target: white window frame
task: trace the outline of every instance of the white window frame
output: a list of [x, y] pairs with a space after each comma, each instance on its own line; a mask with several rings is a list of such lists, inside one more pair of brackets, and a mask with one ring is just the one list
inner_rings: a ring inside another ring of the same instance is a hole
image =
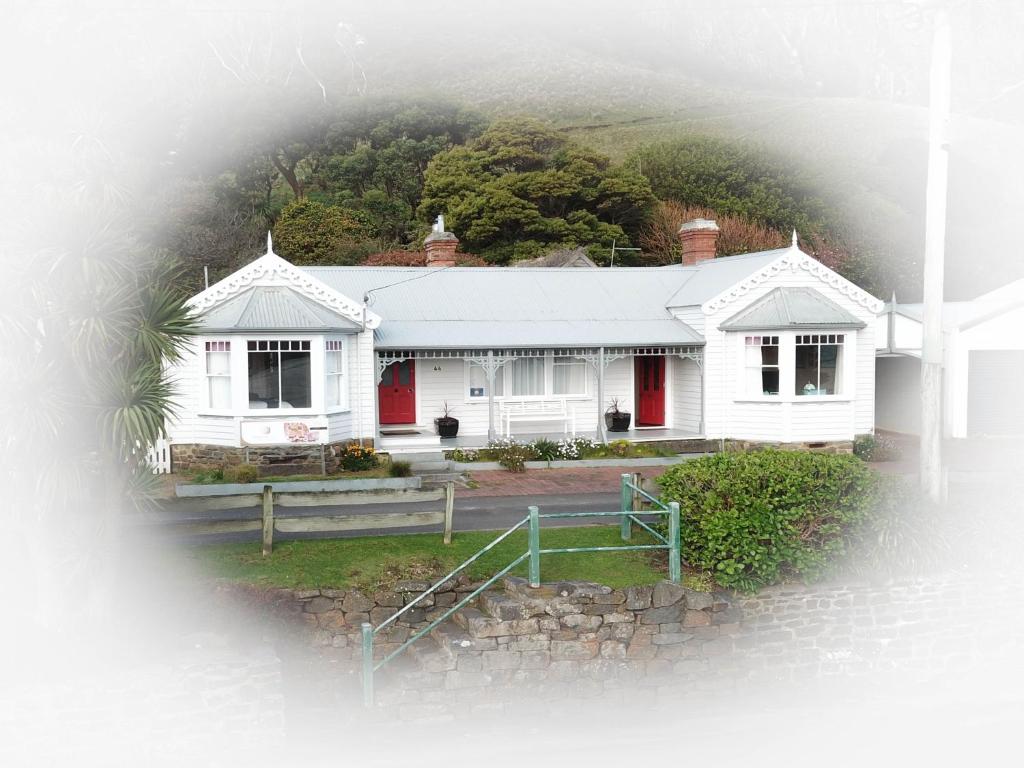
[[[735, 358], [730, 365], [734, 373], [733, 402], [792, 403], [853, 402], [856, 398], [856, 375], [858, 332], [850, 329], [837, 330], [808, 328], [795, 331], [764, 330], [728, 332], [735, 337], [730, 343]], [[816, 395], [795, 395], [796, 337], [806, 335], [836, 335], [845, 337], [840, 351], [843, 358], [841, 374], [842, 394]], [[746, 336], [779, 336], [780, 395], [751, 394], [746, 391]]]
[[[817, 400], [830, 397], [842, 398], [847, 394], [846, 369], [847, 360], [846, 343], [847, 334], [843, 332], [834, 332], [825, 332], [797, 333], [793, 335], [793, 346], [794, 350], [792, 367], [793, 377], [792, 395], [798, 401], [809, 399]], [[800, 394], [796, 392], [796, 350], [797, 346], [818, 347], [818, 369], [817, 384], [819, 390], [821, 383], [821, 346], [838, 346], [835, 382], [837, 391], [827, 394]], [[801, 339], [811, 339], [805, 342]]]
[[[202, 411], [224, 414], [233, 412], [233, 406], [236, 401], [233, 383], [234, 375], [232, 338], [216, 338], [202, 337], [200, 350], [203, 375], [203, 390], [201, 398]], [[229, 382], [229, 403], [226, 408], [222, 407], [218, 408], [213, 406], [210, 395], [211, 383], [211, 378], [226, 378]], [[209, 355], [210, 351], [223, 351], [228, 353], [228, 372], [224, 374], [211, 374], [209, 370]], [[224, 349], [210, 350], [210, 345], [223, 345]]]
[[[348, 378], [349, 372], [349, 364], [348, 360], [349, 348], [347, 340], [343, 337], [325, 337], [324, 342], [323, 366], [324, 372], [324, 380], [323, 399], [324, 411], [329, 414], [345, 412], [350, 411], [350, 386]], [[340, 388], [341, 398], [338, 404], [328, 405], [326, 401], [328, 392], [327, 379], [333, 376], [340, 378], [341, 382]], [[341, 352], [341, 370], [336, 372], [330, 372], [327, 363], [328, 355], [332, 352]], [[335, 345], [338, 349], [332, 349]]]
[[[323, 336], [314, 336], [307, 334], [284, 334], [283, 333], [240, 336], [240, 351], [233, 355], [233, 373], [237, 372], [238, 382], [233, 391], [236, 402], [245, 403], [244, 408], [236, 409], [236, 413], [246, 416], [319, 415], [324, 413], [324, 367], [325, 361]], [[277, 408], [255, 409], [249, 408], [248, 345], [254, 341], [305, 341], [310, 343], [310, 408]]]
[[[544, 359], [544, 393], [539, 395], [520, 396], [503, 394], [495, 395], [494, 399], [499, 402], [504, 400], [529, 401], [560, 400], [575, 401], [586, 400], [592, 397], [590, 375], [584, 375], [585, 392], [569, 394], [554, 394], [553, 390], [554, 360], [555, 356], [552, 350], [547, 350], [543, 356], [538, 356], [522, 359]], [[485, 376], [485, 391], [483, 395], [477, 396], [470, 395], [471, 383], [470, 369], [474, 367], [482, 371], [482, 367], [468, 360], [464, 360], [464, 403], [475, 403], [488, 401]], [[562, 355], [558, 357], [567, 357], [579, 362], [586, 362], [572, 356]], [[495, 372], [495, 378], [502, 374], [504, 365]]]
[[[784, 339], [778, 332], [767, 332], [763, 334], [750, 333], [743, 336], [741, 387], [744, 395], [754, 398], [761, 398], [773, 400], [781, 400], [783, 391], [782, 386], [783, 381], [782, 366]], [[777, 346], [777, 364], [766, 364], [762, 361], [757, 367], [759, 375], [763, 375], [764, 368], [775, 368], [778, 374], [778, 392], [771, 394], [765, 393], [762, 386], [761, 391], [757, 392], [747, 391], [747, 374], [753, 367], [747, 362], [747, 353], [750, 348], [760, 349], [766, 346]], [[765, 344], [766, 339], [769, 343]]]

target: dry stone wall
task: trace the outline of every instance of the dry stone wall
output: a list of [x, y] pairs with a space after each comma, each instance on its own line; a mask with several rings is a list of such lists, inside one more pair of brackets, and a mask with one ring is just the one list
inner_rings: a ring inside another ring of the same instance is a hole
[[[776, 587], [751, 596], [694, 591], [668, 582], [622, 589], [582, 582], [547, 584], [531, 590], [522, 579], [509, 578], [501, 590], [490, 591], [413, 646], [378, 687], [378, 702], [410, 718], [456, 715], [528, 695], [547, 702], [621, 695], [625, 689], [700, 695], [760, 681], [795, 683], [895, 671], [923, 681], [982, 662], [1014, 657], [1020, 650], [1016, 639], [989, 622], [992, 599], [1002, 606], [1024, 607], [1024, 599], [1013, 590], [979, 599], [980, 589], [957, 579], [881, 584]], [[357, 668], [360, 656], [359, 627], [364, 620], [377, 625], [429, 586], [423, 582], [401, 582], [391, 590], [374, 593], [346, 590], [272, 591], [262, 597], [306, 625], [314, 642]], [[477, 586], [464, 581], [452, 582], [377, 637], [376, 657], [387, 654]]]

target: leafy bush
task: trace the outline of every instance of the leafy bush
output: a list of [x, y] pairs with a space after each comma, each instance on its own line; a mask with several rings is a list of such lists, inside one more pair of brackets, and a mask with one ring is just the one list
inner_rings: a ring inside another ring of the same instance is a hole
[[388, 470], [390, 477], [410, 477], [412, 474], [412, 466], [410, 462], [404, 461], [392, 461], [389, 466]]
[[826, 573], [846, 551], [853, 532], [866, 521], [876, 496], [877, 474], [854, 456], [768, 450], [748, 453], [723, 453], [679, 464], [669, 469], [659, 480], [663, 500], [679, 502], [682, 515], [682, 544], [685, 558], [693, 565], [713, 572], [720, 585], [749, 591], [793, 577], [813, 579]]
[[542, 438], [532, 442], [532, 448], [538, 460], [547, 461], [557, 460], [563, 458], [560, 444], [551, 440]]
[[587, 438], [579, 437], [562, 439], [558, 444], [559, 448], [559, 459], [572, 460], [588, 457], [598, 445]]
[[856, 437], [853, 448], [854, 454], [865, 461], [874, 462], [893, 461], [900, 459], [901, 453], [898, 445], [891, 439], [881, 435], [864, 434]]
[[259, 470], [255, 465], [247, 464], [240, 464], [224, 469], [222, 475], [224, 480], [231, 483], [251, 483], [256, 481], [259, 477]]
[[195, 472], [192, 476], [192, 482], [198, 484], [216, 483], [224, 481], [224, 471], [219, 468], [214, 469], [208, 469]]
[[536, 455], [531, 445], [518, 444], [514, 438], [505, 438], [490, 442], [488, 449], [489, 454], [497, 460], [499, 464], [511, 472], [525, 472], [525, 461], [534, 459]]
[[373, 448], [359, 446], [358, 444], [353, 443], [346, 446], [339, 458], [340, 467], [347, 471], [362, 471], [374, 468], [378, 466], [378, 458]]
[[450, 451], [449, 458], [454, 461], [461, 463], [471, 463], [479, 460], [479, 456], [478, 451], [470, 449], [463, 449], [457, 448]]

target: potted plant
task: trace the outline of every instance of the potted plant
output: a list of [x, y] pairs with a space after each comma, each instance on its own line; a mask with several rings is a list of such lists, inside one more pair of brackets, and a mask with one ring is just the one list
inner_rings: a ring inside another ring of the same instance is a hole
[[443, 415], [435, 419], [435, 424], [438, 435], [442, 438], [452, 438], [457, 436], [459, 425], [459, 420], [453, 417], [446, 400], [443, 405]]
[[605, 414], [605, 418], [606, 428], [612, 432], [624, 432], [629, 430], [632, 413], [620, 410], [619, 406], [619, 402], [617, 398], [613, 398], [610, 405]]

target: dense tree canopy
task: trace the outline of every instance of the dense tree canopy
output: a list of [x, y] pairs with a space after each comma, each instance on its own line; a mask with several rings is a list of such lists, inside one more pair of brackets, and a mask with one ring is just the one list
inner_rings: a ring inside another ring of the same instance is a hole
[[655, 200], [646, 179], [629, 167], [613, 167], [607, 157], [573, 143], [552, 128], [534, 119], [511, 119], [496, 122], [477, 139], [436, 155], [427, 168], [418, 215], [428, 221], [441, 212], [467, 249], [497, 263], [534, 256], [552, 246], [596, 245], [608, 248], [614, 239], [623, 246], [636, 234]]
[[309, 199], [300, 199], [294, 201], [284, 208], [274, 228], [274, 248], [277, 253], [295, 264], [306, 265], [354, 264], [367, 255], [366, 234], [361, 224], [339, 207], [331, 206]]

